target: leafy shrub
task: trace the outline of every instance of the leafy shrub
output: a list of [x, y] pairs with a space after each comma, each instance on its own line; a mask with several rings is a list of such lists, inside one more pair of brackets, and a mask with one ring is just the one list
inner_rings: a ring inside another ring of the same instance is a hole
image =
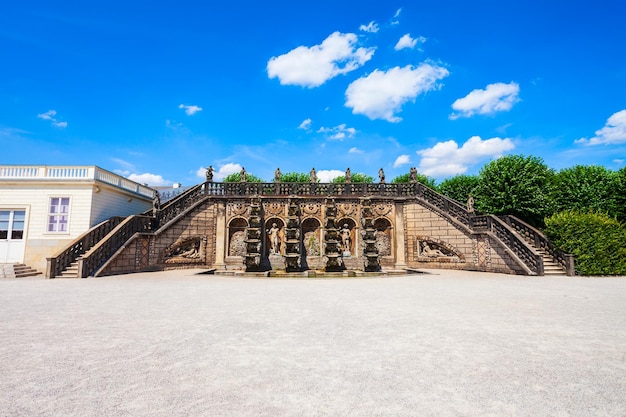
[[458, 175], [446, 179], [437, 186], [438, 191], [447, 196], [460, 202], [465, 203], [469, 195], [474, 194], [479, 183], [479, 177], [474, 175]]
[[594, 212], [585, 213], [570, 211], [564, 211], [554, 214], [545, 220], [546, 227], [545, 231], [548, 236], [558, 248], [575, 256], [576, 272], [581, 275], [626, 275], [626, 226], [608, 215]]
[[306, 183], [310, 182], [310, 178], [309, 173], [292, 172], [288, 172], [286, 173], [281, 175], [281, 182], [294, 183]]
[[[353, 173], [355, 174], [351, 174], [351, 182], [354, 183], [373, 183], [373, 177], [362, 173]], [[334, 183], [345, 183], [345, 175], [343, 176], [339, 176], [334, 178], [331, 182]]]
[[[416, 178], [418, 182], [424, 184], [430, 188], [435, 189], [436, 187], [434, 179], [418, 172]], [[410, 172], [396, 177], [392, 179], [392, 183], [410, 183]]]
[[[238, 172], [236, 173], [230, 174], [224, 178], [224, 182], [240, 182], [241, 178], [241, 174], [242, 173]], [[246, 173], [246, 182], [257, 183], [265, 182], [260, 178], [248, 173]]]

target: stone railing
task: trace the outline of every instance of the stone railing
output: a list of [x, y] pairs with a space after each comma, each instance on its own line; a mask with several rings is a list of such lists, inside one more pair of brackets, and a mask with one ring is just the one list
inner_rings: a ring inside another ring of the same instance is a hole
[[128, 217], [114, 228], [106, 237], [102, 239], [82, 256], [78, 258], [78, 277], [84, 278], [93, 274], [108, 260], [112, 257], [114, 253], [126, 243], [135, 233], [142, 232], [149, 232], [153, 230], [153, 218], [148, 216], [135, 215]]
[[575, 260], [573, 255], [564, 252], [555, 248], [545, 235], [535, 228], [512, 215], [499, 216], [511, 227], [528, 242], [537, 248], [544, 251], [558, 263], [565, 270], [567, 275], [571, 276], [575, 275]]
[[95, 226], [75, 239], [67, 248], [47, 259], [46, 278], [54, 278], [58, 276], [80, 256], [87, 251], [101, 240], [114, 228], [121, 223], [124, 217], [113, 217]]
[[[200, 184], [188, 189], [184, 192], [169, 200], [163, 205], [159, 211], [157, 218], [156, 225], [162, 225], [167, 223], [171, 220], [190, 207], [195, 203], [205, 197], [205, 184]], [[149, 215], [150, 211], [143, 213]]]
[[507, 224], [498, 217], [490, 215], [471, 216], [471, 228], [477, 232], [490, 232], [508, 248], [521, 262], [529, 274], [538, 275], [544, 275], [543, 259], [541, 255], [535, 252], [529, 244], [523, 239]]
[[43, 180], [47, 181], [62, 180], [66, 181], [79, 180], [96, 180], [129, 191], [136, 193], [150, 199], [155, 195], [153, 189], [103, 169], [96, 166], [30, 166], [2, 165], [0, 168], [0, 179], [31, 180]]

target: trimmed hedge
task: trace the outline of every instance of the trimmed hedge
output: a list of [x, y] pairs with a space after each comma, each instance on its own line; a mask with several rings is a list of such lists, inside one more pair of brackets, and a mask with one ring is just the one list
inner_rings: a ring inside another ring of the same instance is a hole
[[626, 226], [615, 219], [605, 214], [592, 212], [584, 213], [572, 211], [564, 211], [555, 214], [545, 219], [546, 226], [545, 231], [548, 236], [558, 248], [575, 256], [576, 268], [576, 273], [580, 275], [626, 275]]

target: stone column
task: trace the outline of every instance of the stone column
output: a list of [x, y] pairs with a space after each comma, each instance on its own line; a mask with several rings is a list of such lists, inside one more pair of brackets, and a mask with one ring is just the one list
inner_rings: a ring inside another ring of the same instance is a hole
[[226, 227], [226, 200], [221, 200], [217, 202], [215, 243], [215, 249], [216, 257], [214, 267], [218, 270], [225, 270], [226, 268], [225, 260], [226, 250], [226, 238], [227, 234]]
[[395, 254], [396, 262], [395, 269], [402, 269], [407, 268], [406, 258], [405, 235], [405, 230], [403, 218], [403, 211], [404, 203], [400, 202], [394, 204], [395, 224]]

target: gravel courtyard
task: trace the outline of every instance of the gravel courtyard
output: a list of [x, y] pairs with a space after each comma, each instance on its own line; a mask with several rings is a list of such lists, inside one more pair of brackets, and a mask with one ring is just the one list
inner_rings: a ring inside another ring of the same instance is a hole
[[585, 416], [626, 416], [626, 278], [538, 278], [454, 271], [429, 271], [425, 274], [382, 278], [303, 279], [230, 278], [196, 274], [193, 269], [78, 280], [0, 279], [0, 416], [385, 416]]

